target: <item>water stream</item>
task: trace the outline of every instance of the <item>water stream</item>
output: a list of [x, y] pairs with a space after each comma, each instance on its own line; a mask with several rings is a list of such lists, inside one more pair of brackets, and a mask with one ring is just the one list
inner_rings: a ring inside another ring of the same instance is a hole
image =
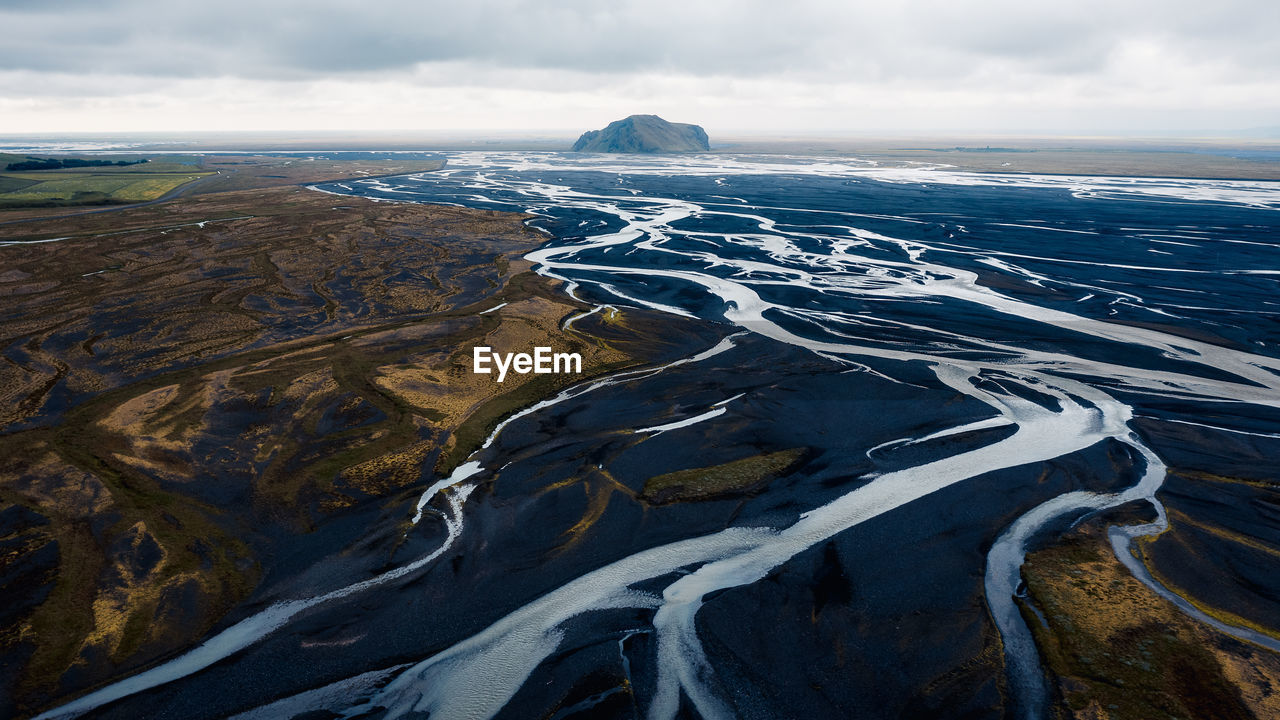
[[[990, 409], [986, 418], [865, 448], [866, 457], [998, 428], [1010, 432], [910, 466], [860, 478], [840, 495], [784, 526], [746, 524], [646, 548], [588, 571], [447, 648], [415, 663], [384, 668], [268, 704], [239, 716], [263, 719], [323, 708], [352, 718], [381, 707], [389, 718], [427, 711], [433, 719], [493, 717], [507, 705], [538, 666], [560, 649], [573, 622], [589, 614], [629, 608], [646, 612], [657, 650], [651, 668], [626, 667], [656, 678], [642, 711], [652, 720], [676, 718], [684, 701], [708, 719], [735, 717], [735, 706], [698, 634], [698, 612], [715, 592], [754, 584], [794, 558], [847, 530], [959, 483], [998, 471], [1043, 463], [1110, 443], [1129, 453], [1132, 475], [1117, 478], [1112, 491], [1073, 490], [1036, 504], [1001, 531], [985, 560], [985, 595], [1003, 643], [1017, 717], [1042, 717], [1048, 695], [1034, 642], [1014, 599], [1027, 546], [1048, 528], [1127, 503], [1146, 502], [1157, 512], [1157, 522], [1110, 530], [1115, 553], [1136, 576], [1197, 620], [1275, 650], [1275, 639], [1213, 620], [1158, 584], [1130, 552], [1130, 541], [1168, 527], [1157, 493], [1166, 477], [1165, 463], [1133, 424], [1138, 403], [1167, 407], [1253, 407], [1264, 414], [1280, 407], [1280, 367], [1273, 336], [1257, 332], [1248, 318], [1280, 318], [1274, 292], [1280, 261], [1270, 224], [1280, 202], [1277, 183], [975, 174], [926, 169], [884, 169], [860, 162], [781, 157], [620, 158], [529, 153], [459, 153], [444, 172], [347, 182], [346, 189], [374, 197], [533, 212], [557, 238], [529, 255], [539, 273], [564, 280], [569, 291], [603, 308], [632, 306], [710, 319], [829, 360], [836, 369], [907, 383], [905, 368], [927, 368], [935, 384]], [[442, 557], [465, 529], [466, 500], [499, 459], [488, 455], [503, 429], [592, 392], [714, 357], [733, 348], [736, 336], [698, 356], [573, 387], [504, 420], [470, 461], [424, 490], [412, 513], [415, 523], [442, 499], [448, 534], [441, 547], [407, 565], [316, 597], [279, 603], [220, 633], [188, 654], [39, 716], [65, 718], [193, 673], [255, 643], [305, 611], [403, 578]], [[637, 433], [672, 434], [732, 417], [741, 393], [676, 419], [636, 426]], [[1196, 218], [1240, 217], [1229, 230]], [[1256, 433], [1266, 417], [1230, 431]]]

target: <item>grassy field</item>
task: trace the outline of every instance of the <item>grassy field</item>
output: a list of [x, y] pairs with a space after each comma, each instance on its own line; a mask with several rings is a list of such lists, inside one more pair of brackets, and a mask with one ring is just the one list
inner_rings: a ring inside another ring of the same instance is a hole
[[[442, 158], [375, 158], [354, 160], [311, 157], [246, 155], [184, 156], [157, 156], [144, 163], [121, 166], [14, 171], [3, 170], [8, 164], [33, 159], [27, 156], [0, 153], [0, 209], [6, 221], [63, 212], [66, 207], [129, 204], [154, 200], [189, 182], [204, 179], [192, 192], [202, 194], [276, 186], [304, 184], [436, 170], [444, 165]], [[139, 155], [93, 156], [109, 160], [136, 160]]]
[[[120, 204], [154, 200], [182, 185], [209, 174], [192, 164], [165, 161], [122, 166], [8, 172], [0, 170], [0, 207], [41, 207], [75, 205]], [[27, 159], [25, 155], [0, 155], [0, 167]]]
[[209, 174], [192, 170], [176, 172], [144, 173], [125, 169], [95, 169], [91, 171], [46, 171], [0, 174], [0, 206], [17, 207], [129, 203], [153, 200], [184, 184]]

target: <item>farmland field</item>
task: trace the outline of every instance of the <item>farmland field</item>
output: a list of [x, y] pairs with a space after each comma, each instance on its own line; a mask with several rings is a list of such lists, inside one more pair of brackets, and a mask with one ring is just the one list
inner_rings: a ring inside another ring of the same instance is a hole
[[192, 170], [173, 172], [147, 173], [95, 168], [85, 172], [42, 171], [0, 174], [0, 206], [40, 205], [45, 204], [103, 204], [136, 202], [153, 200], [181, 185], [208, 174]]

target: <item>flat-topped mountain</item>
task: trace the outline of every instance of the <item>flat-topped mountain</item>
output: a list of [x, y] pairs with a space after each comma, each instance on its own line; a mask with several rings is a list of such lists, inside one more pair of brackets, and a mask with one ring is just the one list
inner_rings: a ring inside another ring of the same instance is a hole
[[613, 122], [601, 130], [594, 130], [583, 133], [573, 147], [573, 151], [613, 153], [659, 153], [709, 151], [709, 139], [704, 129], [698, 125], [668, 122], [655, 115], [633, 115], [624, 119]]

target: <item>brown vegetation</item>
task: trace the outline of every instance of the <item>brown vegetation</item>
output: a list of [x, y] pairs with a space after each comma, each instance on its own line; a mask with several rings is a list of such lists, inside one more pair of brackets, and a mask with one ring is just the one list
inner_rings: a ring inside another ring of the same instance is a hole
[[1222, 718], [1268, 718], [1280, 716], [1280, 659], [1269, 651], [1235, 639], [1195, 621], [1133, 577], [1113, 556], [1101, 523], [1088, 523], [1053, 547], [1030, 554], [1023, 569], [1031, 602], [1043, 613], [1043, 619], [1024, 604], [1024, 616], [1035, 635], [1045, 664], [1058, 679], [1058, 691], [1063, 700], [1062, 716], [1081, 719]]
[[774, 478], [784, 473], [806, 455], [803, 447], [743, 458], [714, 466], [677, 471], [656, 476], [646, 482], [642, 494], [645, 499], [655, 503], [710, 499], [748, 493], [758, 490]]
[[[16, 713], [35, 708], [171, 654], [202, 636], [254, 589], [275, 536], [311, 530], [333, 513], [368, 502], [406, 502], [403, 491], [460, 462], [501, 418], [571, 382], [638, 362], [653, 333], [630, 328], [625, 317], [582, 319], [571, 334], [558, 331], [563, 318], [586, 309], [528, 270], [519, 256], [544, 240], [514, 215], [446, 207], [384, 203], [284, 187], [203, 195], [108, 213], [0, 225], [0, 240], [66, 238], [53, 242], [0, 246], [3, 353], [0, 376], [0, 594], [9, 604], [0, 636], [1, 681]], [[470, 348], [477, 343], [516, 352], [542, 344], [583, 355], [585, 375], [511, 375], [502, 385], [470, 371]]]

